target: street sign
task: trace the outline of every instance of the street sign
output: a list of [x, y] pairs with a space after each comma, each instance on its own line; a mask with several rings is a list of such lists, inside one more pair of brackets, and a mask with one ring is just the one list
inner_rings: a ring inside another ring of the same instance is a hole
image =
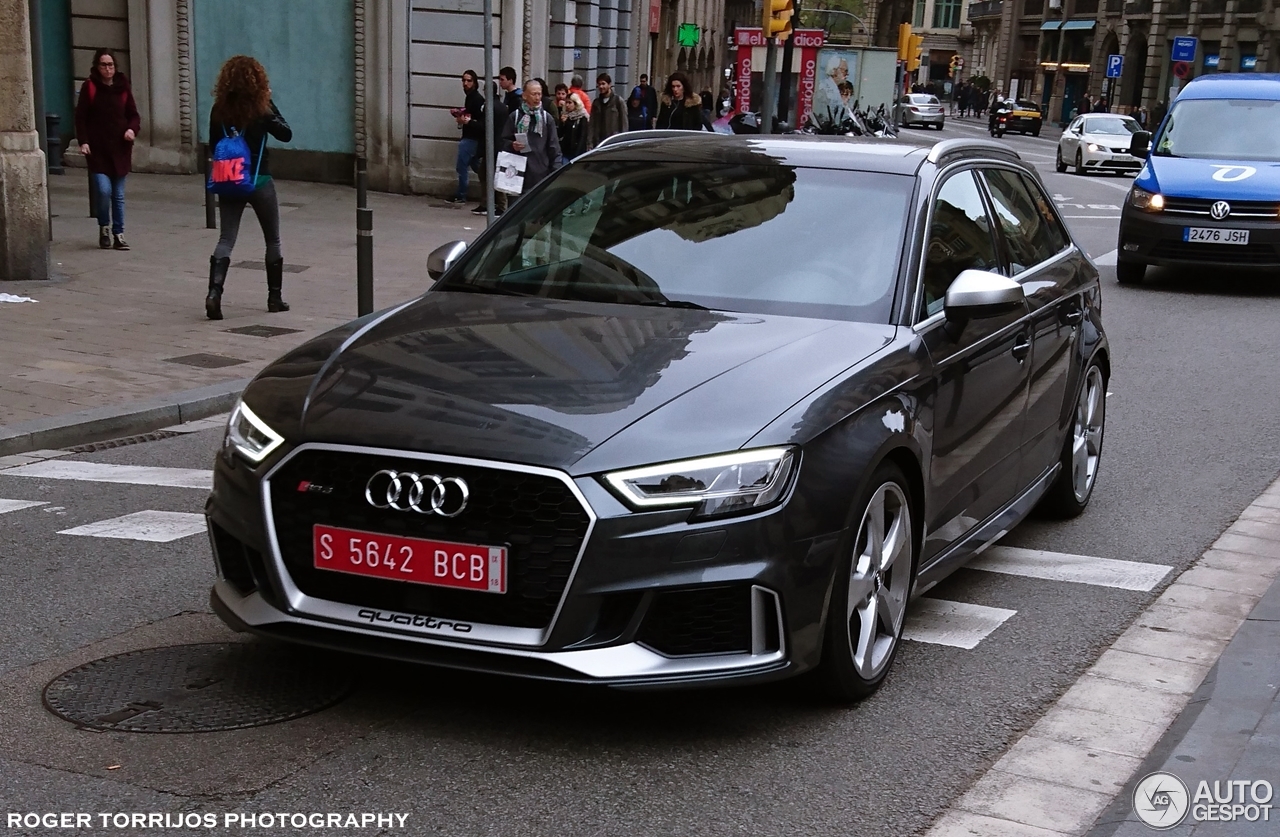
[[1122, 55], [1110, 54], [1107, 59], [1106, 72], [1106, 78], [1118, 78], [1122, 76], [1123, 63], [1124, 59]]
[[700, 28], [697, 24], [691, 23], [681, 23], [678, 28], [677, 33], [677, 41], [680, 46], [690, 48], [695, 47], [699, 44], [700, 38]]
[[1181, 79], [1186, 79], [1190, 73], [1190, 64], [1183, 61], [1173, 63], [1173, 73], [1176, 78]]
[[1188, 36], [1181, 36], [1173, 38], [1172, 60], [1176, 62], [1194, 62], [1197, 45], [1197, 38]]

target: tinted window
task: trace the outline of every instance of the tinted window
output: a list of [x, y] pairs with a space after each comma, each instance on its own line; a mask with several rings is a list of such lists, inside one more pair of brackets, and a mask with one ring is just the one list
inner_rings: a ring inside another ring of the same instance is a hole
[[939, 190], [932, 210], [924, 271], [924, 317], [942, 311], [946, 291], [960, 272], [967, 269], [998, 270], [989, 219], [972, 172], [961, 172], [948, 179]]
[[1275, 140], [1280, 134], [1280, 101], [1244, 100], [1178, 100], [1154, 145], [1154, 154], [1164, 156], [1271, 161], [1280, 161], [1280, 144]]
[[1055, 255], [1066, 246], [1065, 234], [1060, 228], [1046, 197], [1037, 185], [1030, 184], [1019, 174], [1006, 170], [990, 170], [984, 173], [992, 196], [997, 222], [1002, 231], [1009, 253], [1011, 275], [1017, 275], [1030, 267]]
[[483, 292], [623, 304], [694, 304], [714, 309], [889, 322], [908, 203], [914, 183], [911, 177], [871, 173], [805, 169], [777, 164], [761, 154], [760, 166], [709, 162], [671, 163], [584, 160], [564, 169], [547, 187], [513, 205], [488, 243], [471, 252], [438, 290]]

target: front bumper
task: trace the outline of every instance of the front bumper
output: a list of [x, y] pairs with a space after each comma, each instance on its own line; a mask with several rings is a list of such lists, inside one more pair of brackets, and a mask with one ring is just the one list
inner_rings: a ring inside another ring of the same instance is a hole
[[1136, 172], [1142, 169], [1143, 161], [1129, 154], [1126, 150], [1122, 151], [1100, 146], [1098, 151], [1091, 151], [1085, 146], [1081, 146], [1081, 153], [1084, 169], [1088, 171], [1105, 171]]
[[[220, 456], [207, 509], [218, 577], [210, 596], [215, 611], [229, 626], [285, 640], [388, 658], [533, 678], [633, 687], [767, 680], [794, 674], [816, 664], [820, 655], [820, 630], [838, 535], [794, 540], [797, 523], [790, 504], [800, 486], [795, 484], [781, 505], [763, 513], [737, 518], [690, 523], [688, 510], [632, 513], [593, 479], [555, 476], [571, 488], [593, 518], [562, 594], [545, 624], [484, 622], [466, 617], [465, 605], [444, 599], [415, 606], [414, 600], [363, 602], [359, 595], [315, 595], [295, 557], [286, 562], [280, 546], [290, 542], [272, 511], [271, 479], [297, 452], [322, 446], [303, 445], [259, 472]], [[377, 451], [378, 455], [431, 461], [432, 467], [463, 466], [462, 459]], [[342, 526], [344, 521], [317, 518], [313, 522]], [[555, 475], [544, 469], [519, 469]]]
[[[1280, 220], [1230, 219], [1219, 222], [1200, 216], [1176, 215], [1169, 213], [1147, 213], [1133, 208], [1126, 203], [1121, 216], [1117, 257], [1119, 261], [1154, 265], [1216, 267], [1269, 270], [1280, 268]], [[1185, 229], [1191, 228], [1249, 229], [1249, 243], [1244, 245], [1199, 243], [1184, 241]]]

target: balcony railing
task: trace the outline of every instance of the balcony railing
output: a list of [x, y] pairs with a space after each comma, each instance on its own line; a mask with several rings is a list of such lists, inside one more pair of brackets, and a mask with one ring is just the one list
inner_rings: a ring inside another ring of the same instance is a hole
[[968, 20], [973, 21], [980, 19], [997, 17], [1001, 16], [1003, 9], [1003, 0], [982, 0], [984, 2], [970, 3], [968, 7]]

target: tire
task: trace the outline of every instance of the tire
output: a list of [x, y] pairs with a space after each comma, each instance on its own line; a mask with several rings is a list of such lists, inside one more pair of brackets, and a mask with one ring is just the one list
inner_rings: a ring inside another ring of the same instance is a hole
[[816, 679], [824, 695], [839, 702], [850, 702], [869, 696], [881, 686], [900, 647], [907, 604], [914, 578], [917, 549], [914, 509], [908, 484], [900, 468], [887, 461], [878, 467], [853, 507], [846, 536], [842, 538], [825, 628], [822, 660]]
[[1122, 261], [1118, 260], [1116, 266], [1116, 274], [1118, 283], [1122, 285], [1136, 285], [1141, 283], [1144, 278], [1146, 267], [1145, 263], [1133, 261]]
[[1090, 500], [1095, 486], [1105, 430], [1106, 379], [1100, 366], [1095, 360], [1086, 369], [1060, 459], [1061, 467], [1057, 477], [1039, 506], [1048, 515], [1063, 519], [1076, 517], [1084, 511]]
[[1055, 168], [1058, 173], [1065, 173], [1067, 169], [1067, 164], [1063, 161], [1061, 153], [1061, 147], [1059, 146], [1056, 151]]
[[1083, 164], [1082, 152], [1078, 149], [1076, 154], [1074, 166], [1074, 173], [1078, 175], [1084, 175], [1086, 171]]
[[1032, 132], [1032, 136], [1038, 138], [1041, 132], [1041, 126], [1037, 126]]

